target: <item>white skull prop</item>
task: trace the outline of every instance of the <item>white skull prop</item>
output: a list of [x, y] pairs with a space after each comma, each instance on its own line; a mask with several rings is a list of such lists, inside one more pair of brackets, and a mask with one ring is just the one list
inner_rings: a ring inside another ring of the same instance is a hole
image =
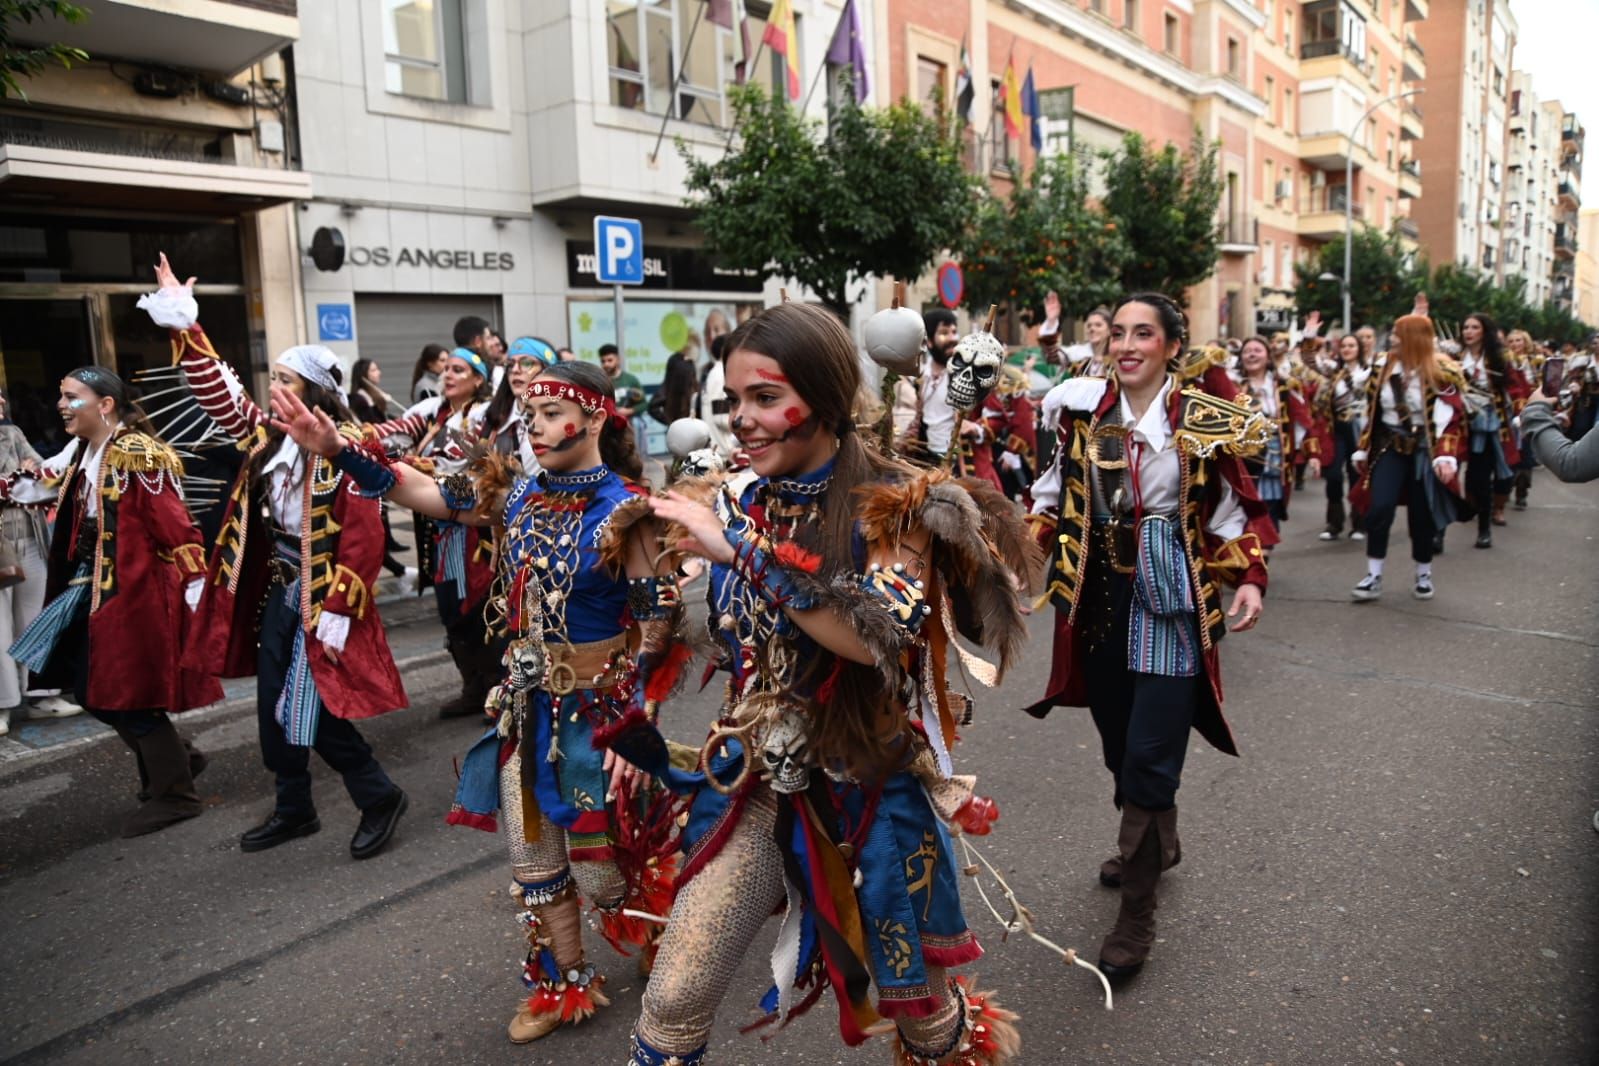
[[948, 376], [947, 397], [950, 406], [959, 411], [972, 411], [996, 384], [1004, 358], [1004, 346], [993, 334], [982, 330], [976, 330], [962, 338], [955, 348], [947, 369]]
[[673, 421], [668, 427], [665, 436], [668, 449], [675, 458], [686, 459], [693, 452], [710, 447], [713, 441], [712, 431], [710, 426], [702, 420], [695, 418], [682, 418]]
[[870, 358], [881, 367], [902, 376], [913, 376], [918, 373], [926, 335], [922, 315], [904, 306], [880, 310], [868, 319], [864, 328], [864, 342]]
[[682, 457], [677, 466], [674, 479], [683, 477], [702, 478], [726, 470], [727, 460], [712, 447], [704, 447], [693, 451]]
[[785, 713], [770, 726], [766, 733], [762, 754], [764, 767], [774, 791], [786, 794], [804, 791], [809, 782], [808, 753], [808, 742], [803, 718], [793, 713]]
[[507, 649], [505, 663], [509, 669], [509, 688], [518, 692], [528, 691], [541, 682], [545, 667], [545, 658], [542, 651], [531, 641], [516, 641]]

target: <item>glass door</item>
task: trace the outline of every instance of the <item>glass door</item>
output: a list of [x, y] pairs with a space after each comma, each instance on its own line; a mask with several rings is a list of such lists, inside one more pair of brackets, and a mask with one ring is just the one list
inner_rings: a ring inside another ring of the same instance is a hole
[[74, 368], [96, 363], [98, 320], [93, 295], [55, 298], [0, 297], [0, 379], [10, 400], [11, 417], [40, 455], [50, 456], [61, 450], [68, 441], [55, 407], [61, 379]]

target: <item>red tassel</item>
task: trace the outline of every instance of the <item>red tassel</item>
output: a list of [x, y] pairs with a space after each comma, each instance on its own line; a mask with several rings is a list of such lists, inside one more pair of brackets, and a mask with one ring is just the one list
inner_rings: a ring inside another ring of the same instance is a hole
[[608, 1001], [599, 990], [598, 984], [604, 979], [598, 977], [588, 987], [565, 983], [558, 987], [541, 984], [528, 999], [529, 1011], [536, 1016], [558, 1012], [564, 1023], [577, 1023], [592, 1017], [600, 1006], [608, 1005]]
[[827, 704], [831, 701], [836, 692], [837, 685], [841, 675], [844, 660], [835, 658], [834, 663], [828, 675], [818, 688], [816, 698], [816, 703]]
[[789, 541], [784, 541], [777, 544], [773, 550], [773, 554], [777, 562], [787, 567], [811, 574], [816, 573], [820, 568], [822, 560], [820, 556], [805, 549]]
[[685, 642], [674, 642], [667, 650], [664, 656], [651, 672], [645, 684], [645, 697], [648, 702], [658, 703], [666, 700], [677, 685], [686, 666], [693, 656], [693, 649]]

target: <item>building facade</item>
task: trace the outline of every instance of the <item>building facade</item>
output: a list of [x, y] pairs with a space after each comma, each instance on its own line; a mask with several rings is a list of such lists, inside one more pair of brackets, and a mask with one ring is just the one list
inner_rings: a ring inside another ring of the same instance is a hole
[[293, 204], [309, 198], [312, 181], [300, 168], [292, 114], [292, 73], [277, 56], [301, 34], [296, 0], [217, 0], [208, 4], [154, 5], [126, 0], [98, 0], [87, 22], [66, 25], [51, 19], [7, 28], [22, 42], [64, 42], [87, 50], [92, 59], [67, 71], [55, 66], [21, 83], [27, 98], [0, 100], [0, 376], [12, 400], [13, 417], [38, 447], [45, 448], [62, 436], [54, 404], [59, 379], [76, 366], [98, 363], [131, 378], [141, 369], [170, 363], [169, 341], [135, 305], [138, 294], [150, 290], [158, 252], [166, 250], [183, 273], [197, 275], [206, 324], [221, 351], [247, 375], [264, 367], [266, 352], [293, 344], [305, 329], [298, 310], [299, 264]]
[[1539, 101], [1532, 76], [1525, 71], [1514, 71], [1508, 115], [1509, 142], [1506, 166], [1502, 279], [1521, 278], [1528, 302], [1540, 307], [1553, 296], [1557, 177], [1561, 163], [1560, 144], [1561, 109], [1558, 103]]

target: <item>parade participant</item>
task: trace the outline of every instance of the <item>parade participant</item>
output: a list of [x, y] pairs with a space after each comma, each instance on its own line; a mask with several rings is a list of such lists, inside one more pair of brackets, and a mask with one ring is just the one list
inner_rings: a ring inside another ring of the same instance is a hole
[[729, 335], [726, 383], [733, 429], [753, 469], [705, 493], [713, 504], [676, 490], [649, 501], [657, 517], [672, 524], [662, 537], [712, 561], [709, 600], [721, 666], [731, 673], [723, 713], [701, 753], [700, 773], [675, 775], [647, 752], [652, 734], [642, 726], [615, 739], [616, 750], [687, 787], [694, 802], [684, 836], [685, 864], [628, 1060], [636, 1066], [701, 1063], [715, 1014], [743, 958], [774, 909], [788, 904], [773, 959], [774, 988], [762, 1003], [770, 1022], [784, 1023], [833, 987], [845, 1042], [856, 1044], [884, 1017], [897, 1027], [896, 1063], [1007, 1062], [1017, 1050], [1009, 1013], [948, 977], [947, 970], [981, 954], [961, 912], [948, 822], [984, 829], [996, 810], [971, 794], [971, 778], [950, 778], [949, 747], [970, 707], [943, 684], [957, 618], [1009, 663], [1024, 636], [1014, 582], [999, 553], [1025, 567], [1030, 545], [1002, 499], [981, 504], [942, 471], [917, 471], [868, 448], [855, 428], [854, 407], [862, 383], [855, 344], [846, 327], [821, 307], [787, 302], [759, 313]]
[[[1394, 325], [1394, 348], [1380, 358], [1367, 382], [1364, 401], [1366, 425], [1353, 458], [1359, 477], [1350, 494], [1351, 505], [1366, 512], [1367, 575], [1350, 592], [1354, 602], [1369, 602], [1380, 598], [1389, 535], [1399, 504], [1405, 504], [1416, 574], [1412, 592], [1416, 599], [1431, 599], [1435, 593], [1432, 571], [1435, 535], [1466, 512], [1459, 485], [1459, 465], [1465, 455], [1464, 380], [1456, 367], [1438, 358], [1431, 320], [1420, 312], [1401, 317]], [[1418, 312], [1427, 309], [1424, 296], [1417, 300]]]
[[1066, 346], [1059, 345], [1061, 329], [1061, 307], [1057, 293], [1052, 291], [1046, 295], [1045, 306], [1046, 320], [1040, 328], [1039, 341], [1045, 360], [1060, 367], [1059, 378], [1082, 377], [1105, 377], [1109, 372], [1107, 353], [1110, 324], [1110, 310], [1104, 307], [1095, 307], [1085, 318], [1085, 342]]
[[[353, 721], [401, 708], [408, 704], [371, 592], [383, 561], [385, 539], [378, 503], [353, 493], [338, 472], [275, 429], [216, 352], [199, 322], [192, 279], [180, 285], [164, 254], [157, 268], [158, 292], [141, 298], [140, 306], [171, 333], [174, 358], [205, 413], [247, 456], [231, 492], [184, 660], [186, 667], [221, 677], [256, 677], [258, 735], [263, 763], [275, 776], [275, 807], [267, 820], [240, 836], [241, 851], [258, 852], [319, 831], [309, 766], [312, 749], [340, 775], [360, 817], [349, 848], [354, 859], [371, 858], [387, 844], [408, 804], [406, 794], [390, 780]], [[353, 437], [361, 432], [340, 396], [342, 383], [337, 356], [324, 346], [304, 345], [284, 350], [272, 366], [273, 385], [328, 413]]]
[[1468, 315], [1462, 324], [1460, 368], [1465, 379], [1471, 446], [1466, 462], [1466, 492], [1477, 512], [1478, 536], [1474, 547], [1484, 549], [1492, 547], [1491, 525], [1506, 525], [1505, 510], [1514, 482], [1514, 470], [1521, 458], [1513, 423], [1531, 389], [1524, 374], [1506, 359], [1497, 327], [1489, 316], [1479, 312]]
[[[1326, 525], [1318, 539], [1335, 542], [1342, 534], [1346, 516], [1345, 503], [1346, 488], [1354, 483], [1356, 475], [1351, 458], [1357, 448], [1363, 426], [1363, 400], [1370, 369], [1364, 360], [1362, 344], [1356, 334], [1344, 334], [1334, 342], [1335, 364], [1327, 369], [1314, 401], [1316, 419], [1320, 424], [1318, 434], [1324, 442], [1330, 440], [1330, 462], [1322, 464], [1321, 471], [1326, 483], [1327, 510]], [[1365, 540], [1364, 516], [1361, 510], [1350, 508], [1351, 540]]]
[[[1544, 359], [1543, 354], [1525, 330], [1517, 329], [1509, 333], [1505, 350], [1508, 364], [1519, 371], [1529, 387], [1540, 380]], [[1512, 507], [1518, 511], [1527, 509], [1528, 496], [1532, 482], [1532, 472], [1537, 465], [1537, 461], [1531, 450], [1523, 446], [1520, 450], [1520, 461], [1514, 465], [1514, 489]]]
[[[418, 523], [417, 538], [428, 538], [437, 611], [446, 631], [446, 644], [462, 680], [460, 694], [440, 707], [439, 718], [481, 715], [488, 690], [499, 671], [502, 648], [488, 638], [482, 610], [493, 580], [492, 543], [478, 527], [451, 521]], [[399, 418], [373, 427], [377, 438], [398, 450], [414, 453], [443, 476], [464, 470], [472, 443], [491, 432], [483, 423], [489, 394], [490, 369], [478, 353], [464, 346], [450, 351], [442, 374], [441, 395], [415, 404]], [[463, 319], [467, 329], [480, 322], [479, 337], [487, 337], [488, 324], [480, 319]]]
[[936, 308], [923, 313], [927, 355], [923, 361], [921, 379], [918, 386], [919, 402], [919, 432], [921, 456], [936, 465], [942, 463], [955, 445], [960, 415], [949, 403], [947, 397], [948, 377], [946, 369], [959, 339], [957, 320], [952, 312], [942, 308]]
[[501, 454], [516, 458], [522, 470], [530, 474], [535, 473], [539, 465], [526, 436], [524, 404], [527, 398], [527, 386], [545, 369], [559, 361], [556, 351], [548, 342], [536, 337], [524, 336], [513, 341], [508, 349], [506, 370], [480, 421], [492, 448]]
[[982, 403], [982, 422], [995, 453], [994, 463], [1002, 491], [1011, 499], [1021, 499], [1036, 476], [1037, 441], [1037, 411], [1028, 393], [1028, 380], [1023, 368], [1007, 365], [1001, 368], [999, 382]]
[[1263, 452], [1259, 456], [1246, 459], [1245, 466], [1255, 481], [1258, 496], [1267, 506], [1275, 530], [1286, 517], [1293, 483], [1283, 475], [1304, 457], [1311, 477], [1319, 476], [1321, 468], [1319, 456], [1320, 438], [1311, 432], [1310, 411], [1298, 384], [1272, 366], [1269, 344], [1264, 337], [1252, 336], [1243, 341], [1239, 354], [1239, 382], [1274, 429]]
[[590, 1016], [608, 1000], [582, 946], [579, 892], [599, 909], [607, 938], [617, 945], [644, 942], [640, 924], [621, 916], [625, 906], [659, 912], [670, 900], [669, 866], [619, 865], [623, 830], [617, 793], [628, 768], [595, 743], [598, 732], [645, 698], [635, 659], [647, 626], [671, 618], [678, 607], [675, 583], [655, 577], [649, 524], [636, 525], [612, 558], [602, 548], [618, 506], [633, 498], [642, 469], [626, 420], [616, 413], [611, 383], [597, 366], [566, 361], [545, 369], [527, 388], [527, 436], [543, 470], [525, 477], [493, 454], [471, 468], [437, 480], [401, 463], [389, 465], [370, 451], [348, 445], [327, 418], [280, 390], [273, 394], [279, 421], [297, 439], [358, 481], [364, 490], [433, 517], [496, 528], [504, 544], [502, 562], [511, 580], [501, 609], [511, 636], [504, 682], [493, 692], [499, 723], [471, 750], [463, 764], [450, 822], [491, 830], [502, 816], [528, 948], [521, 975], [531, 991], [508, 1026], [511, 1041], [524, 1044]]
[[1257, 498], [1241, 457], [1263, 450], [1274, 433], [1271, 422], [1250, 407], [1223, 370], [1224, 352], [1210, 354], [1186, 376], [1177, 370], [1186, 339], [1187, 320], [1175, 302], [1160, 293], [1126, 296], [1115, 308], [1110, 338], [1111, 378], [1069, 380], [1046, 397], [1046, 417], [1056, 423], [1059, 443], [1051, 466], [1032, 488], [1041, 537], [1054, 547], [1046, 581], [1056, 611], [1052, 670], [1045, 697], [1027, 709], [1040, 718], [1056, 706], [1089, 706], [1114, 783], [1113, 802], [1122, 810], [1116, 855], [1101, 867], [1100, 880], [1122, 892], [1119, 916], [1100, 948], [1099, 967], [1110, 978], [1126, 978], [1141, 969], [1154, 943], [1157, 886], [1162, 872], [1179, 861], [1176, 797], [1191, 727], [1224, 753], [1238, 754], [1222, 712], [1219, 641], [1228, 630], [1222, 611], [1222, 583], [1236, 587], [1228, 614], [1234, 632], [1252, 629], [1259, 619], [1267, 580], [1266, 551], [1277, 539], [1265, 505]]
[[47, 605], [10, 649], [11, 656], [34, 672], [37, 685], [73, 690], [77, 704], [114, 730], [135, 756], [141, 781], [141, 806], [122, 822], [121, 836], [133, 838], [203, 813], [193, 779], [205, 766], [206, 758], [180, 736], [169, 715], [220, 701], [223, 690], [213, 678], [184, 669], [179, 660], [203, 586], [205, 560], [200, 533], [183, 501], [181, 459], [157, 436], [118, 374], [98, 366], [75, 369], [61, 383], [58, 407], [66, 432], [79, 441], [57, 486], [39, 481], [30, 471], [15, 475], [2, 486], [6, 500], [58, 508], [48, 558]]
[[[0, 569], [13, 569], [15, 575], [0, 591], [0, 737], [8, 734], [12, 714], [24, 710], [24, 694], [29, 690], [28, 671], [5, 651], [38, 615], [44, 602], [50, 536], [45, 514], [38, 508], [25, 506], [0, 498], [0, 551], [6, 556]], [[0, 390], [0, 485], [22, 472], [37, 473], [44, 460], [31, 446], [20, 427], [10, 420], [8, 398]], [[48, 696], [35, 705], [35, 712], [43, 717], [67, 717], [82, 712], [81, 706]]]

